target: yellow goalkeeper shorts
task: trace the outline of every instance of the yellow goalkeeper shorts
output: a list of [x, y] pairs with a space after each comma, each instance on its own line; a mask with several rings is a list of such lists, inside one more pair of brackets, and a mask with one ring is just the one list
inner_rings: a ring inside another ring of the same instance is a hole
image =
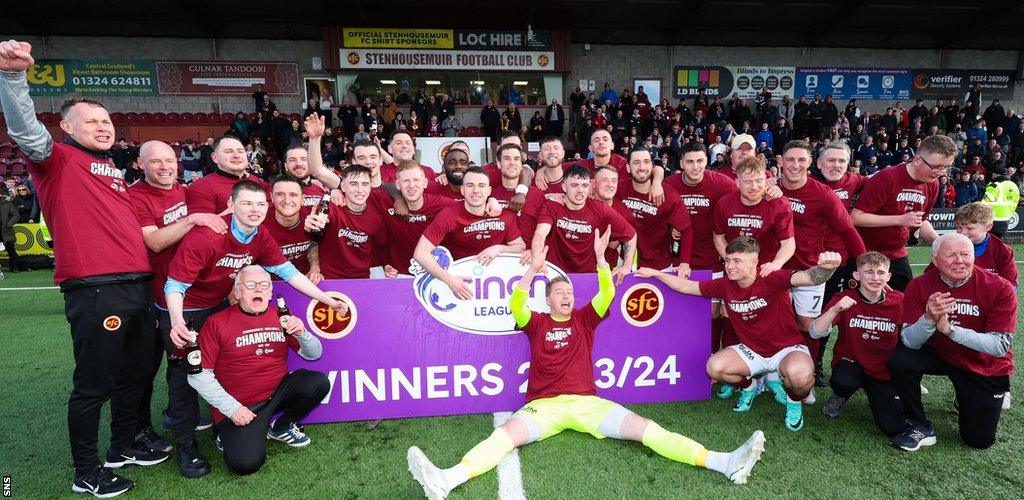
[[617, 403], [592, 395], [561, 395], [553, 397], [533, 400], [517, 411], [511, 418], [518, 418], [526, 423], [530, 434], [530, 442], [542, 440], [555, 435], [567, 429], [590, 434], [599, 439], [607, 437], [621, 439], [620, 430], [622, 422], [631, 412]]

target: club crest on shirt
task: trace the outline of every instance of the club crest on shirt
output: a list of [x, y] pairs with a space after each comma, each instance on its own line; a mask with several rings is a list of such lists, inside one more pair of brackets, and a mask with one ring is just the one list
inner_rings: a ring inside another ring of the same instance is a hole
[[122, 321], [119, 317], [115, 315], [111, 315], [104, 319], [102, 324], [105, 330], [113, 332], [117, 330], [121, 327]]

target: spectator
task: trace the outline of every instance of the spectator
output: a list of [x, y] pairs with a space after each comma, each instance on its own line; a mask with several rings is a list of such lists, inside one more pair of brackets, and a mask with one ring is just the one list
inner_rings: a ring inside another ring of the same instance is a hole
[[968, 144], [967, 148], [966, 153], [968, 157], [978, 156], [979, 158], [985, 156], [987, 152], [982, 137], [975, 135]]
[[232, 122], [229, 127], [228, 134], [236, 137], [245, 145], [249, 144], [250, 136], [250, 125], [244, 112], [239, 111]]
[[447, 94], [445, 94], [441, 102], [440, 109], [440, 113], [439, 117], [442, 121], [450, 117], [454, 117], [456, 112], [455, 101]]
[[978, 197], [978, 187], [972, 179], [972, 174], [964, 169], [959, 175], [959, 179], [955, 185], [955, 206], [958, 207], [971, 203]]
[[131, 163], [132, 159], [137, 157], [137, 150], [131, 147], [131, 146], [126, 139], [123, 138], [118, 141], [117, 147], [112, 149], [111, 158], [118, 169], [122, 170], [126, 170]]
[[963, 171], [967, 172], [973, 176], [975, 174], [980, 174], [981, 176], [985, 176], [987, 172], [986, 167], [982, 164], [981, 157], [977, 155], [971, 157], [970, 163], [963, 168]]
[[847, 119], [852, 128], [855, 124], [860, 122], [861, 115], [861, 111], [856, 103], [856, 99], [850, 99], [844, 111], [844, 115]]
[[340, 148], [335, 147], [333, 141], [324, 141], [323, 146], [322, 155], [323, 163], [327, 166], [336, 170], [339, 169], [341, 158], [342, 160], [343, 153]]
[[[368, 108], [368, 114], [364, 117], [363, 122], [366, 130], [372, 134], [375, 133], [380, 133], [383, 129], [384, 123], [379, 115], [376, 106]], [[421, 124], [419, 122], [419, 118], [414, 111], [411, 111], [410, 119], [411, 125], [413, 129], [418, 129]]]
[[273, 144], [277, 158], [284, 158], [286, 150], [288, 146], [292, 126], [287, 117], [275, 109], [273, 113], [272, 127], [273, 137]]
[[[214, 151], [213, 147], [214, 141], [213, 137], [208, 137], [205, 143], [200, 148], [200, 165], [202, 174], [212, 173], [217, 166], [212, 157]], [[202, 175], [198, 176], [202, 178]]]
[[984, 144], [988, 142], [988, 136], [984, 120], [975, 120], [972, 127], [967, 132], [967, 136], [969, 140], [973, 142], [974, 138], [980, 138], [981, 143]]
[[463, 129], [461, 122], [454, 113], [445, 118], [442, 124], [442, 128], [446, 137], [455, 137], [459, 136]]
[[266, 92], [264, 92], [264, 84], [256, 84], [256, 89], [251, 95], [254, 102], [254, 112], [259, 113], [266, 99], [270, 99]]
[[867, 164], [870, 157], [876, 156], [878, 151], [874, 144], [874, 140], [872, 136], [867, 136], [864, 142], [857, 150], [857, 155], [859, 159], [861, 159], [862, 163]]
[[333, 106], [335, 105], [333, 96], [328, 88], [324, 88], [320, 97], [318, 106], [321, 115], [325, 117], [325, 125], [329, 128], [333, 125]]
[[263, 115], [259, 113], [254, 114], [249, 126], [250, 133], [257, 138], [258, 138], [265, 144], [269, 144], [272, 134], [270, 122], [266, 121]]
[[485, 136], [489, 137], [493, 140], [497, 140], [499, 128], [502, 116], [494, 106], [492, 103], [488, 102], [481, 111], [480, 116], [481, 124], [484, 130]]
[[908, 110], [908, 117], [910, 122], [912, 123], [919, 120], [923, 121], [929, 114], [928, 108], [924, 104], [924, 100], [918, 99], [913, 107]]
[[442, 127], [437, 115], [431, 115], [428, 123], [426, 127], [426, 136], [431, 137], [442, 137]]
[[978, 193], [975, 197], [974, 202], [982, 201], [985, 195], [985, 192], [987, 185], [984, 174], [976, 173], [972, 175], [972, 181], [976, 184]]
[[534, 115], [531, 119], [529, 124], [530, 140], [536, 141], [543, 137], [546, 124], [543, 116], [542, 116], [540, 111], [535, 111]]
[[[345, 97], [342, 104], [339, 108], [338, 114], [347, 137], [351, 139], [356, 130], [356, 123], [359, 118], [359, 110], [354, 106], [349, 98]], [[387, 96], [385, 99], [385, 110], [390, 99]]]
[[774, 136], [769, 129], [769, 124], [766, 122], [761, 124], [761, 129], [756, 135], [755, 139], [759, 144], [763, 144], [769, 149], [774, 150], [775, 148]]
[[191, 138], [186, 140], [185, 146], [181, 149], [180, 156], [180, 160], [183, 166], [185, 183], [191, 183], [194, 178], [202, 177], [202, 167], [201, 162], [202, 154], [199, 148], [198, 149]]
[[938, 179], [939, 183], [935, 204], [935, 208], [952, 208], [956, 206], [957, 193], [953, 185], [949, 183], [949, 178], [945, 175], [940, 175]]
[[274, 115], [274, 113], [277, 109], [276, 104], [271, 100], [269, 95], [263, 95], [263, 103], [258, 108], [257, 112], [264, 115], [264, 120], [269, 122]]
[[825, 97], [823, 105], [823, 115], [821, 136], [820, 134], [819, 137], [824, 137], [838, 122], [839, 111], [837, 107], [834, 103], [831, 94]]
[[318, 114], [323, 115], [319, 108], [319, 98], [314, 94], [308, 98], [305, 107], [303, 111], [303, 121], [309, 116], [314, 114]]
[[510, 102], [502, 113], [502, 133], [509, 131], [519, 131], [522, 127], [522, 118], [517, 106], [516, 103]]
[[10, 271], [16, 273], [22, 270], [21, 262], [17, 253], [14, 225], [20, 222], [20, 212], [13, 202], [11, 198], [7, 196], [0, 196], [0, 240], [5, 248], [8, 256]]
[[989, 130], [994, 130], [998, 127], [1002, 127], [1006, 118], [1006, 113], [999, 100], [993, 100], [990, 106], [984, 111], [983, 118]]
[[616, 103], [619, 101], [619, 97], [617, 93], [610, 87], [609, 81], [604, 83], [603, 91], [600, 97], [600, 102], [602, 103], [609, 102]]
[[867, 176], [873, 175], [879, 171], [878, 158], [875, 154], [868, 157], [868, 161], [862, 165], [861, 170], [861, 174]]
[[1000, 150], [1004, 153], [1004, 158], [1009, 152], [1011, 139], [1008, 134], [1004, 134], [1004, 130], [1002, 126], [994, 128], [994, 132], [990, 136], [990, 141], [995, 141]]
[[564, 125], [566, 118], [565, 113], [563, 108], [556, 99], [553, 99], [550, 104], [546, 109], [544, 116], [547, 124], [546, 135], [549, 135], [562, 138]]
[[892, 151], [888, 150], [888, 143], [880, 140], [876, 157], [877, 155], [878, 168], [883, 169], [897, 163], [896, 159]]

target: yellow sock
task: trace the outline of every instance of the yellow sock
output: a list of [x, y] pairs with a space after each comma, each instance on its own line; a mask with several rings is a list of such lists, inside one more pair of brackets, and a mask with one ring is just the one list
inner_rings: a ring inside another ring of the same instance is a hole
[[478, 476], [494, 468], [500, 462], [502, 458], [514, 449], [514, 444], [506, 431], [500, 428], [495, 430], [489, 437], [479, 443], [466, 453], [460, 463], [469, 471], [469, 479]]
[[701, 467], [707, 467], [707, 459], [709, 452], [699, 443], [679, 434], [668, 432], [655, 422], [650, 421], [644, 431], [642, 438], [642, 443], [660, 455], [675, 461]]

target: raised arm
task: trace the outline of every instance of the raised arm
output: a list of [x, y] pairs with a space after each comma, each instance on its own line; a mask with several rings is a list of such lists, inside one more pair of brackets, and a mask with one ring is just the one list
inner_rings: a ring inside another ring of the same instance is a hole
[[41, 122], [36, 118], [34, 104], [30, 96], [26, 72], [35, 62], [31, 54], [32, 47], [29, 43], [11, 40], [0, 42], [0, 104], [6, 120], [9, 135], [32, 161], [42, 162], [52, 154], [53, 139]]
[[827, 282], [841, 263], [841, 257], [839, 253], [835, 252], [822, 252], [819, 256], [818, 265], [803, 271], [794, 272], [791, 276], [790, 281], [791, 285], [795, 287], [804, 286], [816, 286]]
[[307, 152], [307, 163], [310, 175], [320, 181], [324, 186], [332, 189], [339, 188], [341, 183], [341, 179], [338, 175], [326, 168], [323, 164], [321, 152], [321, 138], [325, 130], [325, 119], [317, 113], [313, 113], [306, 118], [304, 126], [309, 138], [309, 144]]
[[597, 271], [599, 287], [599, 291], [591, 301], [592, 306], [599, 316], [603, 317], [606, 315], [615, 295], [615, 283], [613, 282], [611, 270], [609, 265], [605, 259], [605, 253], [609, 243], [612, 231], [609, 225], [603, 235], [599, 230], [595, 228], [595, 236], [594, 249], [597, 261]]

